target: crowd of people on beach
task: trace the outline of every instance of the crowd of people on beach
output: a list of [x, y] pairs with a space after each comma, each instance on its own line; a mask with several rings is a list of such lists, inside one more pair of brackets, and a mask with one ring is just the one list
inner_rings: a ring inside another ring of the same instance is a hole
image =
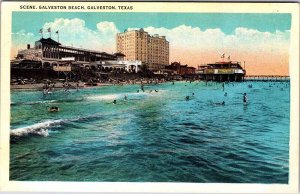
[[56, 84], [54, 82], [48, 81], [45, 84], [44, 82], [43, 89], [43, 94], [44, 96], [48, 94], [52, 94], [52, 93], [55, 89], [56, 88], [61, 88], [66, 92], [68, 92], [71, 88], [72, 90], [72, 88], [77, 90], [78, 92], [80, 87], [79, 81], [75, 82], [77, 83], [72, 83], [75, 85], [73, 85], [69, 82], [67, 81], [63, 82], [61, 86], [56, 86]]
[[50, 82], [51, 81], [49, 81], [45, 83], [43, 87], [43, 95], [46, 95], [53, 91], [55, 87], [55, 84]]
[[120, 86], [125, 85], [129, 85], [138, 84], [142, 85], [141, 89], [142, 91], [144, 90], [143, 87], [145, 84], [153, 84], [155, 85], [166, 82], [166, 80], [164, 79], [158, 79], [150, 78], [152, 79], [143, 78], [141, 79], [135, 79], [123, 81], [111, 79], [110, 78], [106, 83], [94, 82], [91, 80], [85, 83], [83, 83], [80, 81], [72, 82], [68, 82], [67, 80], [62, 83], [60, 82], [56, 85], [53, 81], [47, 80], [43, 85], [43, 94], [46, 95], [50, 93], [56, 88], [62, 88], [65, 92], [69, 91], [69, 89], [76, 89], [77, 91], [82, 87], [89, 87], [105, 85], [118, 85]]

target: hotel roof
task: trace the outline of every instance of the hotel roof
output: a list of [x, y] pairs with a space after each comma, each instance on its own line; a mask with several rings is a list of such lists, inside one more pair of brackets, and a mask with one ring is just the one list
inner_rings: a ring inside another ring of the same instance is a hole
[[61, 43], [57, 42], [50, 38], [44, 39], [46, 38], [42, 38], [38, 41], [44, 43], [57, 45], [61, 45]]

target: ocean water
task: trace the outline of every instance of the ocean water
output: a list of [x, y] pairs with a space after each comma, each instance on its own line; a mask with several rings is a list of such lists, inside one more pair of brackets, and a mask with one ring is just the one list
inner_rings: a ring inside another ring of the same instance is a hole
[[[33, 181], [63, 181], [140, 182], [188, 182], [211, 183], [288, 183], [289, 169], [289, 128], [290, 84], [285, 82], [250, 82], [225, 84], [224, 92], [221, 84], [217, 83], [191, 82], [177, 82], [173, 85], [169, 82], [157, 85], [144, 85], [145, 92], [140, 91], [140, 85], [107, 86], [77, 90], [63, 91], [57, 91], [44, 97], [41, 91], [11, 91], [11, 106], [10, 180]], [[58, 106], [60, 111], [56, 113], [48, 113], [48, 106]], [[249, 103], [243, 104], [243, 93], [247, 93]], [[225, 106], [215, 104], [225, 100]], [[184, 100], [187, 95], [191, 97], [189, 101]], [[117, 104], [111, 103], [116, 99]], [[123, 99], [126, 94], [127, 100]], [[249, 88], [250, 83], [253, 87]]]

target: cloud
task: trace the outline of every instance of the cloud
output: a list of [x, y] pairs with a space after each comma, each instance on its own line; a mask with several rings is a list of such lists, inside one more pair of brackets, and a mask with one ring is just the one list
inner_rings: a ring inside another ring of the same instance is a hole
[[193, 47], [201, 50], [199, 52], [208, 50], [212, 49], [220, 53], [227, 51], [241, 50], [246, 52], [252, 49], [263, 51], [265, 51], [271, 48], [275, 51], [281, 52], [283, 51], [287, 52], [289, 45], [289, 31], [281, 32], [282, 31], [277, 31], [273, 33], [267, 32], [261, 32], [257, 30], [240, 27], [235, 29], [232, 34], [225, 34], [220, 28], [202, 30], [198, 27], [194, 27], [183, 25], [170, 29], [164, 28], [160, 28], [148, 27], [143, 29], [151, 34], [159, 34], [167, 37], [170, 43], [170, 47], [173, 48], [184, 47], [188, 49]]
[[12, 33], [12, 40], [21, 44], [22, 44], [26, 43], [25, 44], [30, 42], [36, 38], [37, 38], [34, 34], [29, 32], [25, 32], [25, 30], [21, 30], [21, 31], [14, 33]]
[[109, 35], [119, 33], [119, 31], [116, 26], [113, 22], [109, 22], [106, 21], [102, 22], [101, 22], [97, 24], [97, 28], [100, 33], [104, 35]]
[[[43, 27], [45, 29], [51, 28], [52, 37], [58, 29], [59, 33], [59, 39], [62, 44], [91, 49], [100, 51], [111, 52], [115, 52], [115, 34], [119, 32], [119, 31], [113, 22], [104, 21], [96, 24], [96, 31], [86, 27], [84, 20], [76, 18], [70, 19], [58, 18], [60, 19], [56, 19], [52, 22], [45, 23]], [[56, 35], [54, 39], [58, 39]]]
[[17, 54], [18, 50], [26, 49], [26, 45], [29, 44], [32, 46], [35, 41], [39, 39], [39, 37], [35, 35], [34, 34], [29, 32], [25, 32], [25, 30], [21, 30], [21, 31], [14, 33], [12, 33], [12, 40], [13, 46], [11, 50], [11, 58], [14, 58]]
[[255, 74], [259, 72], [261, 74], [271, 74], [275, 72], [279, 75], [281, 71], [284, 74], [288, 74], [288, 62], [289, 54], [290, 34], [289, 30], [285, 31], [265, 32], [257, 31], [259, 30], [240, 27], [236, 28], [231, 34], [225, 34], [220, 28], [202, 30], [198, 27], [181, 25], [171, 29], [150, 27], [143, 28], [151, 35], [156, 34], [168, 37], [166, 38], [170, 43], [170, 61], [181, 61], [179, 62], [195, 66], [208, 63], [212, 63], [220, 60], [220, 56], [224, 53], [231, 56], [231, 60], [242, 61], [246, 61], [249, 74]]

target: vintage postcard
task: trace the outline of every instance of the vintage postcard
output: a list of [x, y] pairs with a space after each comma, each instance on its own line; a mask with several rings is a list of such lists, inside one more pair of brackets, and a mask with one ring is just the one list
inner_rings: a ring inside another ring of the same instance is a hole
[[0, 191], [71, 191], [179, 193], [298, 193], [299, 122], [299, 5], [295, 3], [250, 3], [142, 2], [3, 2], [1, 13], [1, 127], [0, 135], [1, 167]]

